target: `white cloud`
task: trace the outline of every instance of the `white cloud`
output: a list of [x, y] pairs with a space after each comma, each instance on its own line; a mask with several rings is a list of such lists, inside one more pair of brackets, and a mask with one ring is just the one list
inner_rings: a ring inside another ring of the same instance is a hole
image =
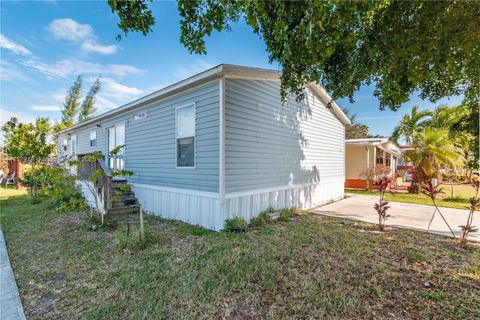
[[62, 110], [60, 109], [62, 108], [58, 105], [33, 105], [35, 106], [31, 106], [30, 109], [35, 111], [39, 111], [54, 112]]
[[32, 51], [31, 53], [28, 49], [21, 45], [8, 38], [2, 34], [0, 32], [0, 47], [9, 50], [14, 53], [19, 55], [28, 56], [32, 56]]
[[107, 65], [96, 63], [86, 62], [82, 61], [65, 59], [54, 63], [46, 63], [36, 59], [31, 59], [23, 62], [26, 66], [28, 66], [51, 78], [66, 78], [71, 75], [84, 74], [97, 74], [95, 75], [103, 74], [119, 76], [123, 76], [131, 74], [141, 74], [145, 71], [130, 65], [106, 64]]
[[117, 50], [117, 45], [102, 45], [99, 41], [94, 29], [88, 24], [81, 24], [74, 20], [69, 18], [64, 19], [57, 19], [52, 21], [47, 28], [52, 33], [55, 38], [72, 42], [80, 45], [81, 49], [87, 52], [97, 53], [107, 55], [114, 54]]
[[2, 59], [0, 65], [0, 77], [1, 81], [19, 81], [30, 82], [33, 80], [28, 77], [14, 64]]
[[117, 99], [126, 99], [138, 96], [144, 93], [144, 91], [138, 88], [125, 85], [118, 82], [113, 79], [109, 78], [100, 78], [101, 86], [101, 91], [107, 95], [113, 97]]
[[97, 43], [89, 41], [86, 41], [82, 43], [81, 47], [84, 51], [89, 52], [98, 53], [106, 55], [108, 55], [112, 54], [116, 52], [117, 48], [115, 45], [101, 45]]
[[209, 69], [213, 68], [215, 65], [199, 59], [194, 62], [186, 66], [178, 67], [174, 72], [174, 77], [180, 80], [182, 80], [196, 74]]
[[52, 21], [48, 27], [48, 29], [57, 39], [61, 39], [73, 41], [77, 42], [94, 36], [94, 30], [90, 25], [86, 24], [81, 24], [71, 19], [67, 18], [65, 19], [57, 19]]

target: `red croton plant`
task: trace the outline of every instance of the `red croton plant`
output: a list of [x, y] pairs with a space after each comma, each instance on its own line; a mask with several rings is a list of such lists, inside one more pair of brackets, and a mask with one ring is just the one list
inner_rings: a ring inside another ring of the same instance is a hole
[[386, 211], [390, 208], [388, 201], [384, 201], [384, 197], [385, 193], [389, 188], [392, 182], [388, 177], [382, 177], [378, 179], [373, 183], [374, 188], [379, 191], [379, 202], [374, 204], [374, 208], [377, 212], [379, 217], [379, 222], [378, 224], [379, 230], [383, 232], [385, 228], [385, 223], [386, 219], [390, 216]]
[[438, 185], [434, 185], [432, 181], [430, 180], [431, 181], [422, 182], [422, 193], [424, 194], [431, 199], [435, 208], [431, 218], [428, 226], [427, 231], [429, 230], [432, 222], [437, 212], [439, 213], [441, 217], [448, 227], [453, 237], [454, 238], [455, 238], [455, 234], [451, 228], [447, 221], [441, 212], [436, 202], [436, 198], [438, 194], [443, 193], [443, 188], [442, 188]]
[[480, 201], [479, 194], [480, 184], [480, 180], [473, 180], [472, 182], [472, 186], [475, 190], [476, 192], [474, 197], [470, 198], [470, 201], [469, 214], [467, 218], [467, 223], [464, 225], [459, 226], [462, 231], [462, 235], [460, 237], [460, 241], [463, 245], [467, 242], [467, 238], [469, 233], [478, 231], [480, 229], [477, 227], [472, 225], [473, 223], [473, 218]]

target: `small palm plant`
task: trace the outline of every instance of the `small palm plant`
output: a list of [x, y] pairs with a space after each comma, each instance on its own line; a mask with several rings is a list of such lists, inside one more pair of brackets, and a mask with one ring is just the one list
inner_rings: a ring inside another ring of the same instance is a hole
[[467, 219], [467, 223], [464, 225], [459, 226], [462, 231], [462, 234], [460, 238], [460, 242], [464, 245], [467, 241], [467, 238], [469, 233], [478, 231], [480, 229], [477, 227], [472, 225], [473, 221], [474, 214], [476, 210], [479, 205], [480, 200], [479, 196], [480, 182], [479, 180], [474, 180], [476, 181], [472, 181], [472, 186], [476, 191], [475, 196], [470, 199], [470, 208], [469, 206], [470, 211]]
[[463, 161], [461, 154], [450, 137], [447, 129], [436, 129], [428, 127], [421, 132], [418, 132], [415, 139], [415, 150], [411, 156], [412, 160], [416, 165], [417, 180], [423, 184], [428, 182], [433, 178], [437, 178], [439, 170], [443, 168], [452, 168], [460, 166]]
[[374, 209], [378, 212], [379, 222], [378, 224], [379, 230], [383, 232], [385, 228], [386, 219], [391, 216], [386, 212], [390, 207], [389, 202], [384, 200], [384, 196], [391, 183], [390, 179], [386, 177], [382, 177], [374, 182], [374, 186], [379, 192], [379, 202], [374, 204]]
[[436, 203], [436, 198], [438, 194], [443, 193], [443, 188], [433, 184], [431, 180], [426, 182], [422, 182], [422, 193], [424, 194], [431, 199], [434, 205], [435, 209], [428, 225], [427, 231], [431, 230], [430, 229], [431, 224], [434, 218], [436, 213], [438, 212], [448, 227], [450, 231], [452, 234], [453, 238], [457, 238], [456, 237], [453, 231], [443, 215], [440, 210]]

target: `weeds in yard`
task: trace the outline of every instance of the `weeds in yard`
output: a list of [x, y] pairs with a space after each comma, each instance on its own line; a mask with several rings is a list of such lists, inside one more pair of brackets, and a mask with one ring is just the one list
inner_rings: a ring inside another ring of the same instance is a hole
[[107, 225], [103, 224], [101, 220], [102, 219], [97, 216], [93, 215], [89, 215], [85, 222], [85, 226], [86, 230], [96, 231], [102, 228], [107, 228]]
[[263, 211], [257, 216], [251, 219], [249, 225], [250, 228], [259, 228], [264, 227], [268, 224], [273, 222], [273, 220], [271, 214], [275, 212], [275, 210], [271, 207], [269, 207], [269, 208]]
[[291, 208], [287, 209], [282, 209], [279, 211], [279, 215], [277, 221], [284, 222], [288, 222], [292, 216], [293, 216], [297, 214], [297, 210], [294, 208]]
[[414, 249], [408, 249], [406, 252], [406, 256], [408, 261], [411, 263], [421, 262], [426, 260], [427, 258], [421, 251]]
[[263, 211], [257, 216], [252, 218], [248, 224], [243, 218], [236, 217], [226, 220], [225, 231], [229, 232], [242, 233], [251, 230], [256, 229], [263, 228], [267, 226], [276, 222], [288, 222], [293, 215], [298, 215], [302, 212], [294, 208], [286, 208], [276, 211], [272, 206]]
[[156, 230], [150, 230], [150, 228], [145, 228], [144, 233], [144, 237], [145, 238], [141, 239], [141, 231], [139, 227], [128, 224], [128, 225], [120, 227], [115, 233], [115, 237], [116, 243], [115, 245], [117, 249], [124, 250], [128, 250], [132, 252], [145, 249], [150, 245], [158, 242], [158, 235]]
[[[78, 225], [87, 219], [87, 212], [59, 215], [48, 208], [47, 204], [31, 205], [27, 195], [16, 190], [7, 190], [20, 196], [5, 199], [5, 190], [0, 189], [2, 226], [27, 318], [56, 319], [140, 319], [153, 315], [167, 319], [243, 319], [247, 318], [296, 319], [380, 319], [395, 317], [401, 319], [479, 319], [480, 250], [476, 246], [460, 247], [451, 239], [412, 231], [394, 229], [388, 233], [358, 233], [358, 226], [340, 224], [338, 219], [317, 216], [295, 211], [288, 222], [269, 224], [259, 231], [238, 235], [223, 232], [201, 237], [191, 236], [201, 229], [147, 215], [146, 243], [138, 243], [138, 228], [131, 228], [127, 242], [125, 227], [119, 231], [107, 228], [99, 232], [91, 232]], [[414, 252], [407, 258], [409, 250]]]

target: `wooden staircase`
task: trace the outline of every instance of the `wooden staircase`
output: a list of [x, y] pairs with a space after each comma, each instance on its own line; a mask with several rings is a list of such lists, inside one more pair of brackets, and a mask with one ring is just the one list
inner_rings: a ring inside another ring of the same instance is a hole
[[139, 219], [140, 205], [133, 191], [132, 192], [129, 183], [124, 179], [117, 179], [110, 182], [111, 190], [110, 205], [107, 209], [107, 213], [105, 217], [107, 222], [114, 223], [137, 223]]

